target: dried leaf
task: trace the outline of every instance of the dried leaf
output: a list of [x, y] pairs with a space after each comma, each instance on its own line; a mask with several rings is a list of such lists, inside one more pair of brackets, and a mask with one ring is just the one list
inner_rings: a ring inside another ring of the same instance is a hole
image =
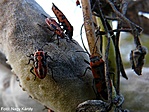
[[139, 45], [141, 46], [139, 46], [135, 49], [131, 51], [130, 56], [130, 61], [132, 66], [132, 70], [133, 68], [135, 72], [137, 75], [142, 75], [142, 68], [144, 64], [144, 60], [145, 56], [147, 53], [148, 52], [146, 47]]

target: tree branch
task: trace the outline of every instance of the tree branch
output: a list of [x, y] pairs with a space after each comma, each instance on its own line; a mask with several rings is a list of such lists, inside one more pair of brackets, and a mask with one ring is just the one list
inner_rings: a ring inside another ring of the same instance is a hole
[[[47, 107], [57, 112], [70, 112], [75, 111], [78, 104], [88, 99], [95, 99], [95, 94], [92, 88], [92, 76], [88, 70], [87, 74], [83, 77], [78, 77], [83, 74], [87, 64], [84, 63], [84, 59], [88, 60], [88, 56], [84, 53], [79, 53], [75, 52], [84, 50], [75, 42], [76, 44], [72, 42], [68, 42], [64, 39], [59, 39], [59, 45], [57, 45], [57, 40], [53, 41], [52, 36], [53, 32], [50, 31], [48, 32], [38, 25], [36, 24], [46, 25], [44, 18], [41, 14], [47, 15], [39, 5], [33, 0], [0, 0], [0, 7], [0, 36], [1, 50], [5, 55], [14, 72], [19, 78], [22, 89], [26, 91], [32, 98], [40, 102]], [[39, 79], [37, 76], [34, 82], [34, 75], [29, 71], [33, 66], [33, 64], [26, 65], [30, 59], [26, 56], [33, 53], [38, 49], [42, 48], [53, 60], [47, 59], [47, 63], [53, 70], [53, 76], [56, 82], [52, 79], [52, 74], [49, 67], [45, 79]]]

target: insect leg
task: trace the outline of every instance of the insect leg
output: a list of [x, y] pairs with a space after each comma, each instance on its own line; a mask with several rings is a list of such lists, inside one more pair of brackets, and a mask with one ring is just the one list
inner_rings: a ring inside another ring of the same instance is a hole
[[97, 98], [98, 100], [100, 97], [100, 96], [97, 91], [97, 89], [95, 85], [96, 85], [95, 80], [96, 79], [93, 79], [93, 83], [92, 87]]
[[30, 59], [29, 59], [28, 63], [26, 65], [30, 64], [30, 61], [34, 61], [34, 59], [32, 58]]
[[59, 38], [57, 34], [57, 38], [58, 42], [57, 45], [59, 45]]
[[48, 112], [55, 112], [46, 106], [45, 105], [43, 111], [47, 109], [48, 109]]
[[[89, 67], [87, 67], [84, 72], [83, 75], [79, 76], [81, 75], [78, 76], [81, 77], [85, 76], [86, 73], [88, 69], [91, 70], [91, 68]], [[83, 61], [86, 62], [87, 64], [91, 64], [86, 60]]]
[[56, 82], [57, 82], [54, 77], [53, 72], [53, 71], [52, 67], [49, 66], [50, 69], [52, 74], [52, 79]]
[[41, 13], [43, 14], [40, 14], [46, 18], [48, 18], [45, 14]]
[[30, 70], [31, 73], [35, 76], [34, 80], [35, 82], [36, 76], [33, 71], [34, 67], [33, 66]]
[[91, 70], [91, 68], [89, 67], [87, 67], [84, 72], [83, 75], [79, 76], [80, 77], [86, 76], [85, 75], [88, 69]]
[[47, 30], [47, 29], [51, 31], [55, 31], [53, 30], [51, 30], [48, 26], [44, 26], [37, 23], [37, 25], [44, 29], [46, 32]]
[[48, 55], [46, 51], [45, 53], [46, 59], [49, 58], [53, 61], [54, 61], [51, 56]]
[[31, 57], [35, 55], [33, 54], [29, 54], [31, 55], [26, 55], [27, 57]]
[[90, 63], [86, 60], [84, 58], [84, 62], [90, 65]]

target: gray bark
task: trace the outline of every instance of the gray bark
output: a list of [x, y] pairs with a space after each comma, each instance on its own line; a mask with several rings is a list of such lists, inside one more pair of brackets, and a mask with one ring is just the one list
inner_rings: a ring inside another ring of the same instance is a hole
[[[33, 0], [1, 0], [0, 3], [0, 44], [0, 49], [2, 53], [6, 56], [7, 61], [10, 65], [13, 71], [19, 78], [22, 89], [26, 91], [32, 98], [40, 102], [44, 105], [53, 110], [57, 112], [74, 112], [78, 104], [89, 99], [95, 99], [95, 94], [92, 87], [92, 77], [91, 72], [87, 72], [87, 74], [83, 77], [78, 77], [83, 74], [85, 69], [88, 65], [84, 63], [84, 59], [88, 60], [88, 56], [84, 53], [79, 53], [75, 52], [84, 50], [79, 46], [77, 42], [76, 43], [68, 42], [64, 39], [60, 39], [60, 43], [61, 44], [57, 45], [57, 40], [53, 41], [51, 39], [52, 32], [43, 30], [44, 29], [36, 24], [45, 25], [45, 18], [41, 14], [46, 14], [40, 6]], [[26, 55], [33, 54], [38, 48], [42, 48], [42, 45], [44, 51], [48, 53], [48, 55], [52, 57], [54, 61], [47, 59], [48, 64], [53, 70], [53, 75], [56, 82], [53, 80], [50, 68], [48, 69], [48, 73], [44, 79], [39, 79], [37, 76], [34, 82], [34, 75], [30, 71], [33, 64], [26, 65], [30, 59]]]

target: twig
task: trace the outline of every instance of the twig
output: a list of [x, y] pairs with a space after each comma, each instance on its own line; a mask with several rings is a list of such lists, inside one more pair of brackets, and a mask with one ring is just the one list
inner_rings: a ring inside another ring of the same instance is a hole
[[98, 52], [99, 54], [99, 49], [96, 49], [99, 47], [95, 46], [96, 36], [94, 30], [95, 32], [95, 29], [93, 24], [92, 15], [91, 17], [92, 11], [91, 10], [90, 1], [89, 0], [83, 1], [85, 0], [80, 1], [82, 2], [82, 6], [84, 21], [84, 25], [86, 33], [87, 40], [88, 42], [91, 55], [93, 54], [94, 56], [95, 54], [99, 55]]
[[111, 82], [109, 74], [109, 69], [108, 58], [109, 54], [110, 42], [109, 31], [106, 25], [106, 24], [103, 13], [102, 12], [100, 5], [100, 1], [98, 0], [96, 2], [98, 1], [98, 4], [97, 4], [99, 8], [99, 14], [103, 25], [106, 33], [105, 35], [106, 35], [108, 43], [105, 51], [105, 78], [107, 87], [108, 95], [108, 100], [110, 105], [109, 106], [108, 110], [111, 110], [112, 104], [112, 88], [110, 82]]
[[131, 29], [132, 27], [132, 34], [134, 35], [134, 39], [136, 46], [137, 46], [141, 45], [140, 41], [138, 37], [138, 35], [142, 32], [142, 28], [137, 25], [136, 24], [132, 22], [121, 13], [117, 10], [113, 3], [109, 0], [106, 0], [106, 1], [111, 7], [115, 14], [130, 26]]
[[[129, 29], [116, 29], [114, 30], [109, 30], [109, 33], [116, 32], [131, 32], [133, 30]], [[105, 35], [106, 33], [106, 32], [98, 30], [96, 32], [96, 36], [101, 35]]]

